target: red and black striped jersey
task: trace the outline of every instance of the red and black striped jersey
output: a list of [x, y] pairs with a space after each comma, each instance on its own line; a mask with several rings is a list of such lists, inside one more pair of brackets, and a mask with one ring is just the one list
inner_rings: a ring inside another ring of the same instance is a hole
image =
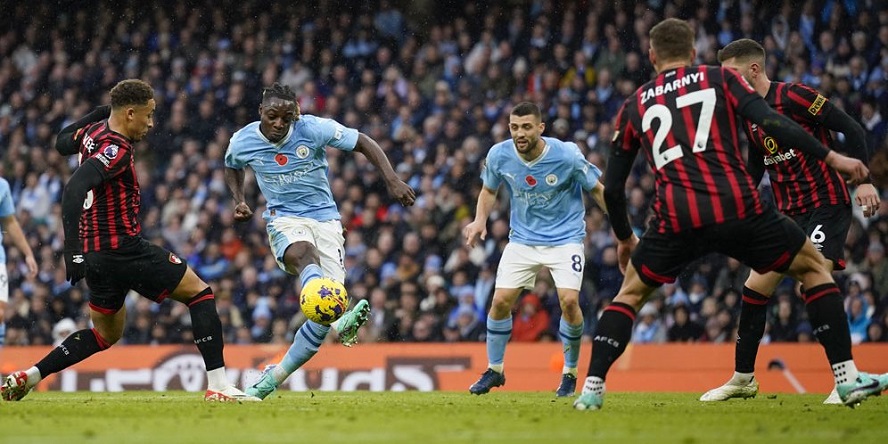
[[633, 156], [641, 148], [656, 178], [656, 190], [652, 205], [654, 216], [651, 227], [661, 233], [675, 233], [759, 214], [764, 211], [755, 185], [746, 168], [739, 146], [738, 109], [757, 97], [752, 87], [735, 72], [725, 68], [708, 66], [687, 66], [661, 72], [625, 101], [617, 116], [613, 147]]
[[[824, 205], [850, 204], [850, 195], [843, 179], [839, 173], [821, 160], [804, 154], [796, 147], [780, 145], [761, 128], [746, 120], [744, 126], [751, 145], [750, 156], [757, 155], [768, 171], [777, 207], [781, 212], [792, 215], [804, 213]], [[825, 146], [830, 147], [833, 139], [828, 129], [823, 126], [824, 117], [831, 111], [833, 105], [815, 90], [801, 84], [778, 82], [772, 82], [764, 100], [777, 112], [790, 118], [803, 127]]]
[[87, 125], [78, 132], [74, 139], [80, 139], [80, 165], [94, 157], [98, 162], [105, 181], [100, 185], [89, 191], [84, 202], [79, 227], [84, 252], [113, 250], [132, 245], [141, 232], [138, 216], [140, 209], [140, 190], [134, 165], [133, 148], [127, 138], [109, 128], [107, 119]]

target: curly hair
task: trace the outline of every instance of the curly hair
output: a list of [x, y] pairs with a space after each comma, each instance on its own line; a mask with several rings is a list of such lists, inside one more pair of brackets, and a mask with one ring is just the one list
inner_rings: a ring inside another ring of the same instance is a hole
[[263, 103], [272, 98], [279, 98], [288, 101], [296, 102], [296, 94], [289, 85], [286, 85], [276, 82], [270, 87], [264, 88], [262, 98], [262, 103]]
[[127, 79], [119, 82], [110, 90], [111, 102], [111, 106], [115, 109], [128, 106], [137, 105], [146, 105], [149, 101], [154, 98], [154, 90], [148, 83], [138, 79]]

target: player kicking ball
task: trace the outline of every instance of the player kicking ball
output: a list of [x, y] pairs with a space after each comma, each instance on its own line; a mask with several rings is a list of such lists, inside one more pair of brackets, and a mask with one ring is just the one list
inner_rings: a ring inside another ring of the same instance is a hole
[[479, 194], [475, 218], [463, 231], [468, 247], [473, 248], [478, 238], [485, 240], [488, 217], [496, 201], [497, 190], [503, 185], [510, 192], [510, 237], [499, 264], [492, 303], [488, 316], [486, 342], [489, 367], [469, 389], [470, 393], [480, 395], [505, 384], [504, 361], [505, 350], [512, 331], [512, 307], [524, 288], [533, 288], [537, 274], [543, 266], [548, 267], [554, 280], [562, 311], [559, 332], [564, 349], [564, 364], [561, 381], [555, 396], [566, 397], [574, 394], [577, 380], [577, 365], [584, 324], [579, 298], [585, 260], [583, 241], [585, 234], [585, 210], [583, 194], [589, 192], [601, 208], [605, 208], [603, 185], [599, 182], [600, 170], [586, 160], [576, 144], [541, 136], [545, 128], [538, 105], [524, 101], [511, 110], [509, 127], [512, 138], [494, 145], [490, 150], [481, 174], [483, 187]]
[[[345, 127], [334, 120], [301, 114], [295, 93], [290, 87], [276, 84], [264, 90], [259, 108], [260, 120], [247, 125], [232, 136], [225, 157], [225, 179], [235, 201], [234, 218], [238, 223], [249, 220], [254, 215], [245, 200], [244, 189], [245, 168], [250, 167], [254, 171], [258, 185], [267, 205], [263, 215], [271, 248], [279, 267], [287, 273], [299, 276], [302, 288], [313, 280], [325, 277], [341, 283], [345, 281], [343, 229], [327, 176], [328, 170], [326, 147], [361, 153], [381, 172], [391, 196], [406, 207], [414, 204], [416, 194], [408, 185], [399, 179], [383, 151], [373, 139], [355, 129]], [[280, 363], [267, 367], [258, 382], [245, 390], [249, 394], [263, 400], [293, 373], [317, 353], [331, 327], [338, 331], [340, 342], [348, 348], [357, 342], [358, 329], [368, 320], [370, 309], [367, 300], [361, 300], [334, 323], [326, 325], [308, 320], [297, 330], [293, 343]]]

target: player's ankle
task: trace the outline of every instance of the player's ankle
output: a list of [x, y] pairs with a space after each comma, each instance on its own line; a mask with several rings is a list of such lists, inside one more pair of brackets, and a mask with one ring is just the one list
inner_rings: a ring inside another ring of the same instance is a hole
[[732, 377], [729, 382], [730, 383], [738, 385], [744, 385], [750, 383], [754, 377], [754, 373], [750, 372], [751, 373], [743, 373], [735, 371]]

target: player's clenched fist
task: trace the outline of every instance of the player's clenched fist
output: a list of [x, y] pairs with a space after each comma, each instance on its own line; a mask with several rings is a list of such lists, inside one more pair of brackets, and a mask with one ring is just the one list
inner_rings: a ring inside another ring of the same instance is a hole
[[235, 206], [234, 213], [234, 217], [235, 221], [242, 222], [249, 220], [252, 216], [253, 212], [248, 205], [244, 202], [240, 202]]

